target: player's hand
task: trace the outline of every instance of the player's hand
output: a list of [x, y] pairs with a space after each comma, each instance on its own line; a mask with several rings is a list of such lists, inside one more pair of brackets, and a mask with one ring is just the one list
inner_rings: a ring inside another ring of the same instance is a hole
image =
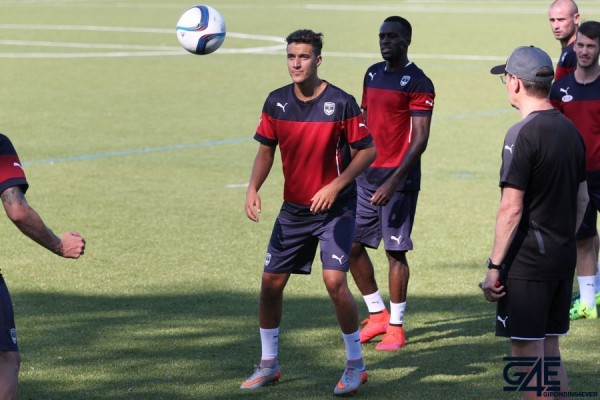
[[382, 185], [376, 190], [371, 199], [371, 204], [377, 206], [382, 206], [387, 204], [393, 196], [394, 192], [398, 187], [398, 183], [393, 180], [389, 179]]
[[322, 213], [330, 210], [334, 203], [339, 193], [339, 190], [333, 182], [323, 187], [312, 197], [310, 211], [314, 214]]
[[499, 282], [499, 278], [500, 272], [496, 269], [489, 269], [486, 276], [485, 280], [478, 285], [482, 289], [485, 300], [492, 302], [496, 302], [502, 297], [506, 294], [504, 285], [496, 286], [497, 282]]
[[260, 197], [257, 192], [253, 191], [248, 191], [246, 195], [245, 209], [247, 217], [251, 220], [255, 222], [259, 222], [259, 214], [261, 211], [261, 201]]
[[62, 235], [61, 241], [61, 256], [67, 258], [71, 258], [76, 259], [84, 254], [86, 241], [79, 233], [75, 232], [67, 232]]

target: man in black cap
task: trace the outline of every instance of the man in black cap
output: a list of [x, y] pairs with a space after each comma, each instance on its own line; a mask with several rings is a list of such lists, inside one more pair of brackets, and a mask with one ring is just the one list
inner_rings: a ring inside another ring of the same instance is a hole
[[[496, 335], [511, 338], [513, 357], [560, 357], [558, 338], [566, 334], [569, 328], [569, 310], [573, 275], [576, 263], [576, 244], [575, 233], [582, 220], [588, 198], [585, 177], [585, 149], [582, 139], [573, 123], [552, 107], [548, 98], [554, 73], [551, 59], [543, 50], [532, 46], [523, 46], [514, 50], [505, 64], [492, 68], [491, 73], [500, 75], [506, 86], [510, 104], [520, 111], [522, 119], [508, 130], [503, 146], [500, 174], [501, 199], [496, 219], [494, 241], [490, 257], [487, 261], [488, 270], [485, 281], [480, 285], [487, 301], [497, 302]], [[568, 390], [568, 381], [562, 362], [555, 373], [562, 392]], [[535, 392], [524, 392], [526, 399], [542, 395]]]

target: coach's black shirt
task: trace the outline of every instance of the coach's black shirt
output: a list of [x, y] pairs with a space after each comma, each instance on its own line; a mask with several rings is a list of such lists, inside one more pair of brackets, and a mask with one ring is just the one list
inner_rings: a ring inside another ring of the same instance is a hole
[[509, 266], [509, 278], [541, 280], [569, 279], [573, 276], [576, 263], [576, 230], [577, 196], [579, 184], [585, 180], [585, 147], [579, 134], [573, 123], [556, 110], [552, 109], [532, 113], [508, 130], [503, 146], [500, 176], [500, 186], [511, 185], [524, 191], [523, 213], [514, 239], [510, 246], [504, 262]]

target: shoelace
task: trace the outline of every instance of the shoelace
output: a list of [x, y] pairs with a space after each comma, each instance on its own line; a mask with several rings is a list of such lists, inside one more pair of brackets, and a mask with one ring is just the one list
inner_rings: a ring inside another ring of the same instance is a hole
[[343, 375], [347, 378], [347, 382], [346, 380], [345, 384], [347, 383], [348, 384], [352, 382], [353, 378], [353, 377], [355, 370], [354, 368], [347, 368], [346, 370], [347, 372]]

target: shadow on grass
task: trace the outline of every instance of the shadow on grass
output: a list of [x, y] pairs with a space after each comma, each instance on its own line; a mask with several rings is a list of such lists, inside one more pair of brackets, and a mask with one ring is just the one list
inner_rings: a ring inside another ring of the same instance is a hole
[[[39, 293], [19, 293], [14, 295], [23, 359], [19, 399], [230, 399], [234, 398], [289, 399], [329, 398], [343, 368], [344, 356], [343, 344], [328, 297], [286, 297], [280, 344], [280, 359], [284, 375], [280, 384], [248, 393], [239, 390], [240, 382], [252, 372], [252, 365], [260, 358], [260, 343], [257, 325], [257, 295], [226, 292], [209, 292], [196, 294], [108, 297]], [[469, 398], [507, 398], [502, 391], [502, 358], [508, 351], [507, 341], [492, 337], [493, 309], [478, 296], [444, 296], [433, 298], [414, 295], [411, 302], [411, 316], [414, 320], [414, 328], [407, 327], [409, 343], [405, 349], [391, 353], [374, 351], [374, 344], [364, 345], [364, 352], [370, 371], [370, 382], [360, 390], [359, 397], [380, 399]]]

